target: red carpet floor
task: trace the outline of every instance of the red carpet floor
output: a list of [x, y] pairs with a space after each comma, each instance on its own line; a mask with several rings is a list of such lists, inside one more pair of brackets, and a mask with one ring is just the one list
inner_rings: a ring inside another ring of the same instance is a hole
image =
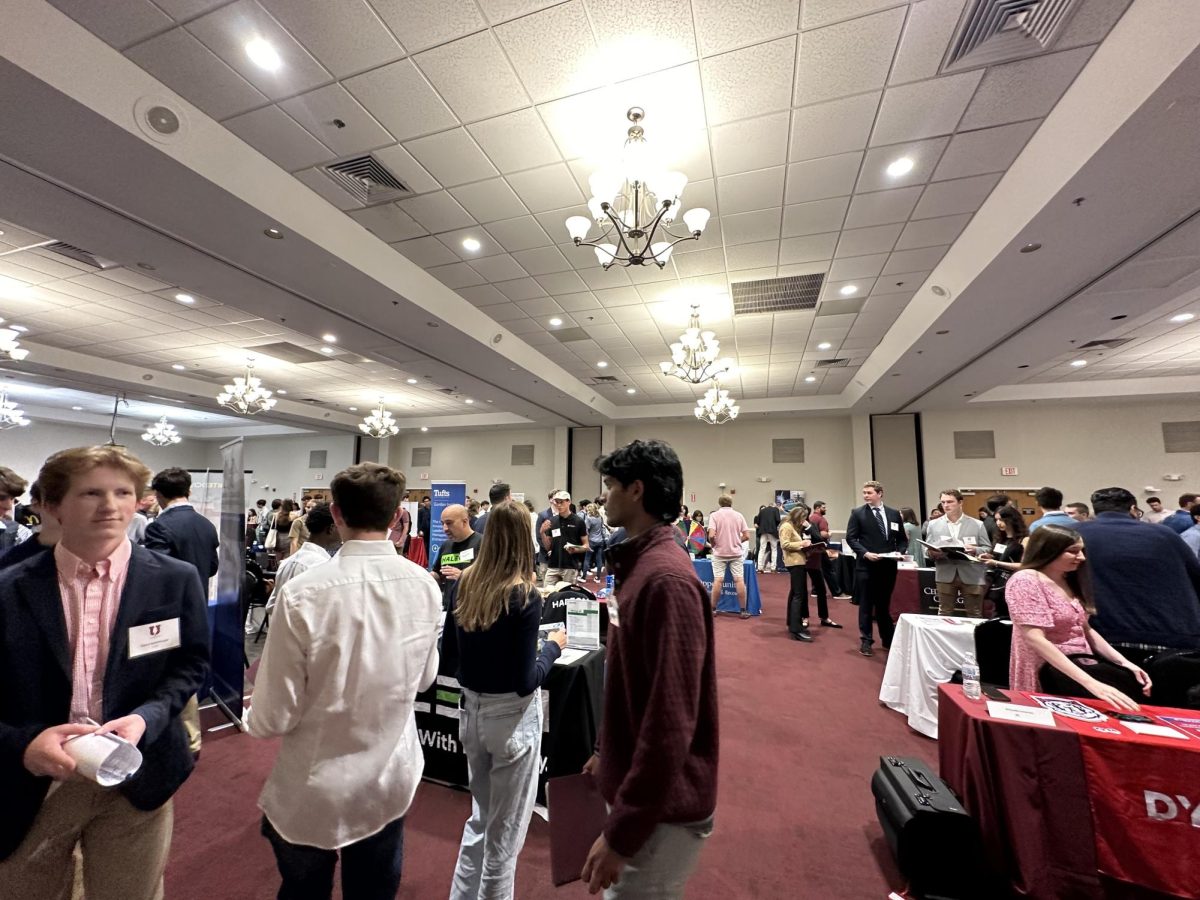
[[[761, 576], [764, 616], [748, 621], [722, 616], [716, 620], [721, 720], [721, 774], [715, 833], [706, 847], [686, 895], [693, 900], [732, 900], [736, 898], [885, 898], [889, 891], [903, 888], [875, 818], [869, 780], [881, 754], [912, 755], [936, 762], [936, 744], [910, 731], [902, 718], [876, 701], [886, 657], [862, 658], [857, 653], [856, 606], [834, 601], [832, 616], [846, 626], [844, 630], [814, 628], [814, 644], [790, 641], [784, 625], [787, 576]], [[168, 900], [273, 898], [279, 882], [268, 843], [260, 835], [256, 799], [273, 760], [276, 745], [226, 730], [206, 737], [202, 758], [194, 775], [176, 797], [174, 840], [165, 889]], [[402, 898], [428, 900], [447, 897], [461, 829], [470, 805], [467, 794], [424, 783], [408, 816]], [[579, 882], [556, 890], [549, 881], [548, 825], [535, 816], [518, 868], [517, 898], [586, 898], [586, 890]]]

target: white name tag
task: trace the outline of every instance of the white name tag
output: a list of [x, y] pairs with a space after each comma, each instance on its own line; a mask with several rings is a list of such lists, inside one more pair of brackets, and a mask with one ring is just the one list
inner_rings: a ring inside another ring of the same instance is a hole
[[458, 557], [461, 562], [468, 562], [473, 561], [474, 555], [474, 549], [472, 548], [461, 550]]
[[555, 528], [551, 530], [551, 535], [556, 538], [561, 536], [561, 528]]
[[1002, 556], [1005, 552], [1007, 548], [1007, 544], [1001, 543], [994, 546], [992, 551], [995, 556]]
[[890, 530], [894, 532], [899, 530], [899, 525], [894, 522], [889, 522]]
[[154, 623], [130, 627], [128, 634], [129, 644], [129, 655], [131, 659], [180, 647], [180, 619], [178, 617]]

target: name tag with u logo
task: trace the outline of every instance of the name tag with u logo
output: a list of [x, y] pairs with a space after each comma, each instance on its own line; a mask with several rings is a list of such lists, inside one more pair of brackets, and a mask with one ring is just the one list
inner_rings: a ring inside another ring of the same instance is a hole
[[180, 647], [180, 619], [176, 617], [158, 622], [130, 627], [128, 635], [129, 649], [129, 658], [134, 659], [139, 657]]

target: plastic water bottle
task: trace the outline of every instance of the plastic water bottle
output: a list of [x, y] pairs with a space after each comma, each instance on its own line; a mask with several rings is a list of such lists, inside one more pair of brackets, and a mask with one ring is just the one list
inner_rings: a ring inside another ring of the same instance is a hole
[[605, 600], [613, 595], [614, 589], [614, 576], [610, 574], [606, 576], [604, 587], [603, 587], [598, 594], [598, 599]]
[[965, 696], [973, 701], [981, 698], [980, 671], [973, 652], [968, 652], [962, 665], [963, 688]]

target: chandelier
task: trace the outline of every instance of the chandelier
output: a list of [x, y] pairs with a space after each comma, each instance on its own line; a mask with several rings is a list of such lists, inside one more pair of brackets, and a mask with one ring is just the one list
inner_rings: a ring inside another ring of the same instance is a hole
[[147, 427], [146, 431], [141, 435], [142, 439], [157, 447], [161, 447], [179, 443], [182, 439], [173, 425], [169, 423], [166, 417], [162, 416], [158, 422]]
[[8, 399], [6, 389], [0, 389], [0, 430], [31, 425], [30, 419], [25, 417], [25, 413], [19, 408], [18, 404]]
[[719, 342], [713, 331], [701, 331], [699, 308], [693, 304], [688, 327], [677, 342], [671, 344], [672, 360], [660, 362], [660, 369], [663, 375], [672, 375], [686, 382], [698, 384], [717, 378], [728, 373], [733, 365], [729, 359], [719, 359]]
[[246, 415], [253, 415], [259, 412], [268, 411], [274, 407], [277, 401], [271, 398], [272, 392], [263, 388], [260, 379], [253, 375], [253, 356], [247, 359], [245, 375], [234, 377], [232, 385], [225, 385], [224, 391], [216, 396], [217, 402], [222, 406], [238, 413]]
[[14, 329], [0, 328], [0, 352], [17, 361], [23, 361], [29, 354], [29, 350], [19, 347], [18, 338], [20, 332]]
[[391, 413], [384, 409], [384, 398], [380, 396], [378, 407], [358, 425], [359, 430], [373, 438], [381, 439], [396, 435], [400, 430]]
[[[687, 177], [679, 172], [662, 170], [654, 162], [641, 122], [645, 114], [641, 107], [632, 107], [626, 114], [631, 123], [619, 168], [595, 171], [588, 180], [593, 197], [587, 203], [592, 216], [571, 216], [565, 222], [574, 245], [592, 247], [601, 266], [606, 270], [615, 263], [625, 266], [640, 266], [652, 263], [664, 268], [676, 243], [699, 238], [710, 216], [708, 209], [695, 207], [682, 214], [687, 233], [678, 234], [669, 230], [678, 214]], [[601, 233], [591, 241], [587, 239], [593, 218]]]
[[694, 412], [697, 419], [709, 424], [718, 425], [737, 419], [740, 409], [729, 395], [728, 391], [720, 388], [719, 382], [714, 382], [713, 386], [708, 389], [702, 399], [698, 402]]

